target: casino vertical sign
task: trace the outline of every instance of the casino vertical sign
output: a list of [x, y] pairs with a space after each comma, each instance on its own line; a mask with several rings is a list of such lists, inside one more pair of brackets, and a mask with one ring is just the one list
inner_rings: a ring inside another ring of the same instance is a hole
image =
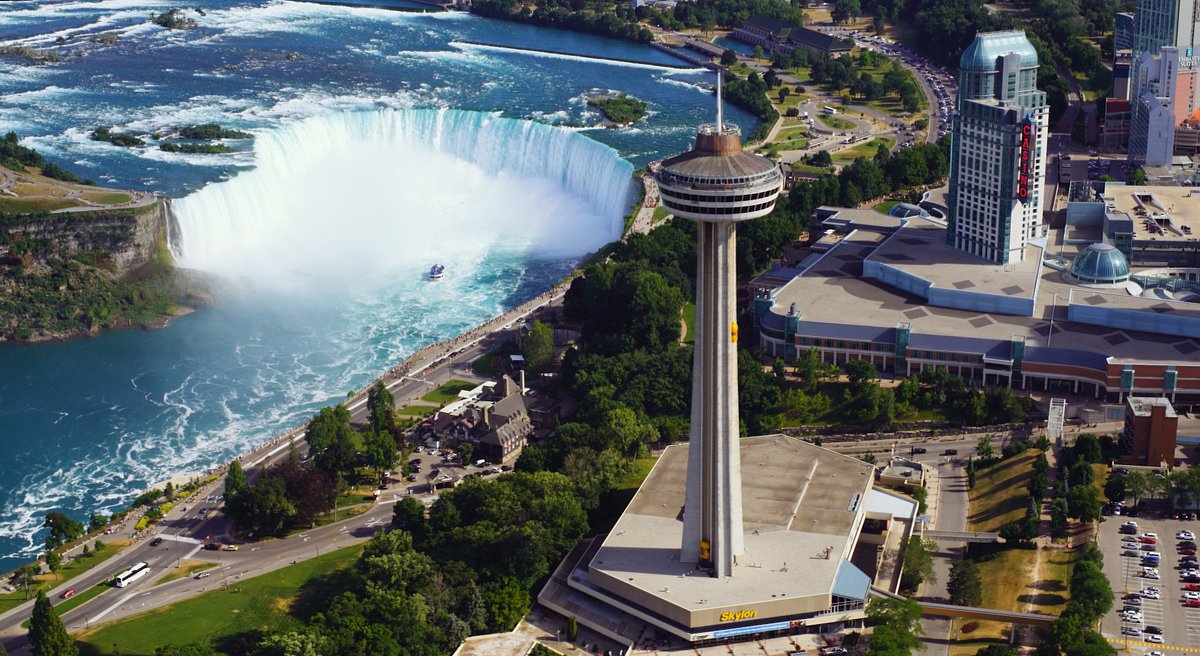
[[1023, 203], [1028, 202], [1029, 182], [1032, 173], [1033, 153], [1036, 135], [1036, 128], [1032, 119], [1027, 119], [1020, 124], [1020, 135], [1018, 157], [1018, 166], [1016, 182], [1016, 196]]

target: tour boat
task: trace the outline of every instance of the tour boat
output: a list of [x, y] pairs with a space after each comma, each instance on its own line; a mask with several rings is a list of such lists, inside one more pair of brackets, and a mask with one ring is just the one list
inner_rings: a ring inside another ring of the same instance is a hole
[[436, 264], [431, 267], [429, 272], [429, 276], [430, 280], [439, 280], [443, 278], [445, 274], [445, 267], [441, 264]]

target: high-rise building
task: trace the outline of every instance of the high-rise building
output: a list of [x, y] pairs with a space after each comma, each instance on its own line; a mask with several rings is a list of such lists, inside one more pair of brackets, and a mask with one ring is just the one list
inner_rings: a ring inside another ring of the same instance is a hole
[[681, 562], [698, 563], [717, 577], [731, 576], [736, 557], [744, 551], [739, 454], [739, 426], [737, 385], [736, 262], [736, 223], [770, 214], [782, 188], [783, 176], [775, 162], [743, 151], [737, 127], [724, 125], [718, 100], [717, 123], [700, 127], [695, 149], [663, 161], [656, 177], [664, 207], [675, 215], [698, 222], [696, 298], [696, 330], [690, 442]]
[[950, 169], [948, 244], [989, 261], [1006, 264], [1024, 259], [1028, 241], [1043, 236], [1042, 207], [1049, 111], [1044, 92], [1037, 90], [1038, 56], [1023, 31], [979, 33], [961, 56], [957, 114], [953, 121]]
[[1113, 45], [1114, 55], [1123, 50], [1132, 50], [1134, 35], [1136, 32], [1136, 22], [1135, 15], [1131, 12], [1120, 12], [1115, 15], [1114, 22]]
[[1131, 47], [1135, 58], [1141, 54], [1158, 54], [1160, 47], [1172, 46], [1186, 52], [1194, 46], [1200, 33], [1200, 16], [1196, 15], [1197, 7], [1196, 0], [1138, 0], [1135, 4], [1134, 19], [1135, 24]]

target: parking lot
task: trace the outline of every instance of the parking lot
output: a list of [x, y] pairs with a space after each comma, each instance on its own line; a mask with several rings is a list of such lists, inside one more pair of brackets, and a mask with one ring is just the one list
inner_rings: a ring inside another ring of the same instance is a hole
[[[1200, 583], [1191, 584], [1196, 591], [1184, 590], [1189, 584], [1181, 579], [1180, 565], [1185, 555], [1180, 553], [1179, 545], [1182, 541], [1175, 536], [1180, 532], [1200, 530], [1200, 522], [1160, 517], [1128, 517], [1112, 516], [1101, 524], [1099, 543], [1104, 555], [1104, 568], [1115, 593], [1114, 609], [1102, 620], [1102, 631], [1106, 637], [1120, 641], [1128, 640], [1130, 650], [1136, 653], [1200, 650]], [[1147, 577], [1144, 572], [1143, 558], [1150, 553], [1159, 553], [1158, 580]], [[1126, 521], [1136, 521], [1137, 527], [1133, 533], [1121, 534], [1121, 526]], [[1159, 644], [1150, 641], [1156, 640], [1148, 630], [1160, 629], [1163, 642]], [[1156, 542], [1152, 545], [1140, 538], [1147, 533], [1156, 534]], [[1196, 601], [1193, 607], [1186, 606], [1185, 592], [1190, 592]], [[1152, 588], [1159, 588], [1157, 596], [1152, 592]]]

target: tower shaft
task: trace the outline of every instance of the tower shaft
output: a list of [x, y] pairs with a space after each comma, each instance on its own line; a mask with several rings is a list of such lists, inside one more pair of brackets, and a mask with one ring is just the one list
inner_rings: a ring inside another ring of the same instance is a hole
[[736, 222], [698, 221], [695, 343], [689, 457], [681, 560], [707, 566], [715, 577], [731, 576], [736, 559], [744, 550], [742, 514], [737, 370], [736, 281]]

